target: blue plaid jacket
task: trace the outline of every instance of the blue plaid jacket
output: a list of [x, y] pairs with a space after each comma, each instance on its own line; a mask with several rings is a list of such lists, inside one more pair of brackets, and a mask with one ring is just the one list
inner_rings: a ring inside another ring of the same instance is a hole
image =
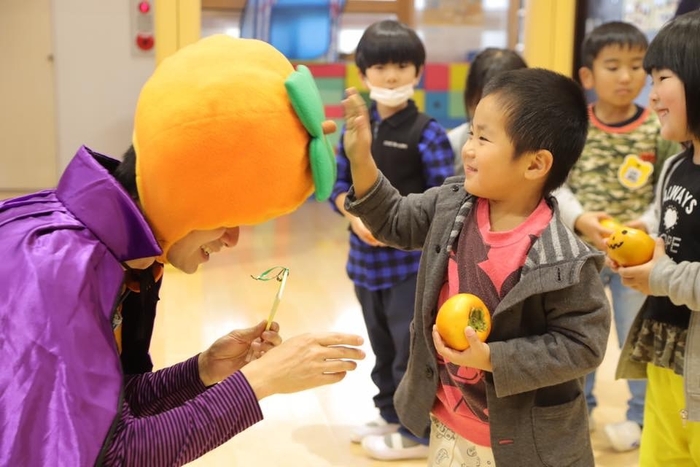
[[[348, 275], [355, 285], [374, 291], [389, 288], [401, 282], [411, 275], [417, 273], [420, 259], [421, 251], [406, 251], [388, 247], [374, 247], [365, 243], [351, 231], [350, 236], [350, 249], [346, 269]], [[454, 154], [445, 131], [434, 119], [425, 126], [418, 144], [418, 150], [421, 156], [425, 180], [428, 188], [441, 185], [445, 179], [454, 174]], [[335, 202], [338, 195], [348, 192], [352, 184], [349, 162], [344, 150], [343, 141], [345, 128], [343, 126], [336, 153], [337, 168], [338, 176], [330, 200], [332, 208], [338, 212]], [[380, 117], [373, 102], [370, 110], [372, 122], [381, 122]]]

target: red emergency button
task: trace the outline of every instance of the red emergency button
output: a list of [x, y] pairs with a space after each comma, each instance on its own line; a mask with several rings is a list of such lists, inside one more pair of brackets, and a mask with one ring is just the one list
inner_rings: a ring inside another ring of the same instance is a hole
[[144, 51], [151, 50], [154, 46], [154, 38], [152, 34], [146, 33], [139, 33], [136, 38], [136, 44], [138, 48]]
[[146, 1], [141, 1], [143, 2], [139, 2], [138, 7], [140, 12], [146, 14], [150, 12], [150, 7], [151, 9], [150, 3]]

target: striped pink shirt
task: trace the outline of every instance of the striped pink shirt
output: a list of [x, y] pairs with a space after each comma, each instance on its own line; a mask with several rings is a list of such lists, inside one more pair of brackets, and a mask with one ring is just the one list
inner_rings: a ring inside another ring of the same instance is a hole
[[215, 386], [206, 388], [199, 378], [198, 357], [194, 356], [184, 362], [159, 371], [125, 377], [124, 398], [121, 415], [111, 442], [106, 453], [104, 466], [145, 466], [154, 467], [183, 465], [201, 456], [262, 419], [262, 413], [254, 393], [244, 376], [239, 371]]

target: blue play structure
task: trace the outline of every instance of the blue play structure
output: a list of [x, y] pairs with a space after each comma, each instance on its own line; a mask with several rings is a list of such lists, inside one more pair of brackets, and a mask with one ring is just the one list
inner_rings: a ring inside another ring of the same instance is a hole
[[248, 0], [241, 16], [241, 37], [259, 39], [268, 42], [283, 53], [289, 60], [312, 60], [333, 61], [337, 60], [337, 31], [339, 19], [346, 0]]

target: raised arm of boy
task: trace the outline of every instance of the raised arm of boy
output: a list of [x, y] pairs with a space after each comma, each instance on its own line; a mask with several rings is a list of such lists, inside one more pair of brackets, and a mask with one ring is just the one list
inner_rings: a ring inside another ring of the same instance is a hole
[[347, 96], [342, 103], [344, 110], [346, 125], [343, 142], [346, 154], [350, 162], [353, 181], [354, 193], [355, 198], [361, 198], [369, 192], [378, 179], [379, 172], [371, 154], [372, 137], [368, 110], [362, 98], [354, 88], [350, 88], [346, 91]]

